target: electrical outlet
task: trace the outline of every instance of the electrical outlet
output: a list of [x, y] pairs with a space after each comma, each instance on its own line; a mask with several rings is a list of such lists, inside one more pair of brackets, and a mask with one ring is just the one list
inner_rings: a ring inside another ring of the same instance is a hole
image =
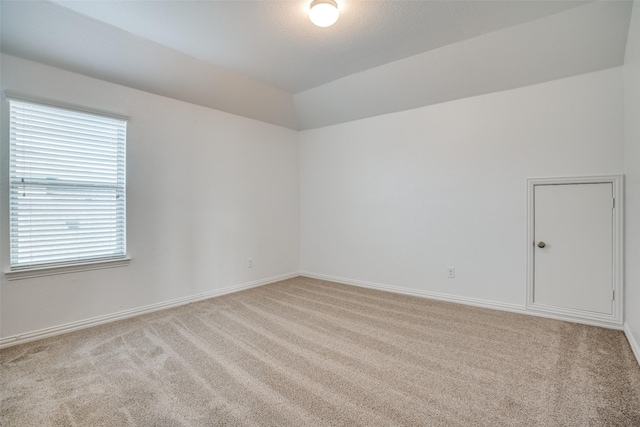
[[450, 278], [455, 278], [455, 267], [447, 267], [447, 277]]
[[252, 268], [252, 264], [253, 262], [252, 258], [249, 258], [247, 261], [247, 268], [251, 269]]

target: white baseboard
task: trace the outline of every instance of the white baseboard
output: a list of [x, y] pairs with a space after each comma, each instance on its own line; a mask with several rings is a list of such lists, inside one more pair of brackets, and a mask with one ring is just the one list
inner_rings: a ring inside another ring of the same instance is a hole
[[522, 314], [559, 320], [619, 330], [623, 330], [623, 325], [615, 324], [593, 320], [583, 319], [549, 313], [538, 312], [534, 312], [527, 310], [526, 306], [508, 303], [499, 302], [475, 298], [452, 295], [395, 286], [358, 280], [332, 276], [304, 271], [300, 271], [300, 276], [308, 277], [367, 288], [397, 293], [456, 303], [473, 306], [517, 313]]
[[290, 273], [232, 286], [221, 289], [145, 306], [74, 322], [7, 337], [0, 339], [0, 349], [41, 339], [120, 320], [191, 303], [260, 286], [279, 281], [299, 276], [299, 272], [295, 271]]
[[302, 276], [367, 288], [415, 296], [473, 306], [561, 320], [580, 323], [614, 329], [623, 329], [636, 358], [640, 364], [640, 347], [634, 338], [627, 324], [621, 326], [570, 318], [550, 314], [527, 311], [525, 306], [446, 294], [382, 284], [303, 271], [281, 275], [190, 296], [101, 316], [7, 337], [0, 339], [0, 349], [99, 325], [191, 303], [260, 286], [295, 277]]
[[627, 323], [625, 323], [624, 326], [624, 330], [626, 337], [635, 356], [639, 364], [640, 364], [640, 346], [636, 340], [635, 339]]

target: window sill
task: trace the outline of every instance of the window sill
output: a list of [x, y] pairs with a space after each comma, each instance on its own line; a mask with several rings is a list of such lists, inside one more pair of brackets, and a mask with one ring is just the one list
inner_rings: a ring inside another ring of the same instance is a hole
[[19, 270], [5, 272], [5, 276], [9, 281], [38, 277], [62, 274], [84, 271], [120, 267], [128, 266], [132, 258], [127, 257], [125, 258], [115, 259], [76, 264], [72, 264]]

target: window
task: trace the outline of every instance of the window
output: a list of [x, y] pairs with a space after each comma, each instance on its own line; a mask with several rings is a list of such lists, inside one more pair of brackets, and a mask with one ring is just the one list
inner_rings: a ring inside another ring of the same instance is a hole
[[38, 268], [124, 258], [126, 254], [125, 156], [126, 120], [16, 100], [10, 100], [10, 270]]

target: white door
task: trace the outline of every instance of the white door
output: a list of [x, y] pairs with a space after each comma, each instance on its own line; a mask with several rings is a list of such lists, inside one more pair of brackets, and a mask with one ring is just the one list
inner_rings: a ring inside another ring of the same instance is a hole
[[586, 183], [574, 184], [537, 185], [534, 189], [534, 277], [533, 304], [605, 314], [612, 314], [613, 310], [613, 183]]

